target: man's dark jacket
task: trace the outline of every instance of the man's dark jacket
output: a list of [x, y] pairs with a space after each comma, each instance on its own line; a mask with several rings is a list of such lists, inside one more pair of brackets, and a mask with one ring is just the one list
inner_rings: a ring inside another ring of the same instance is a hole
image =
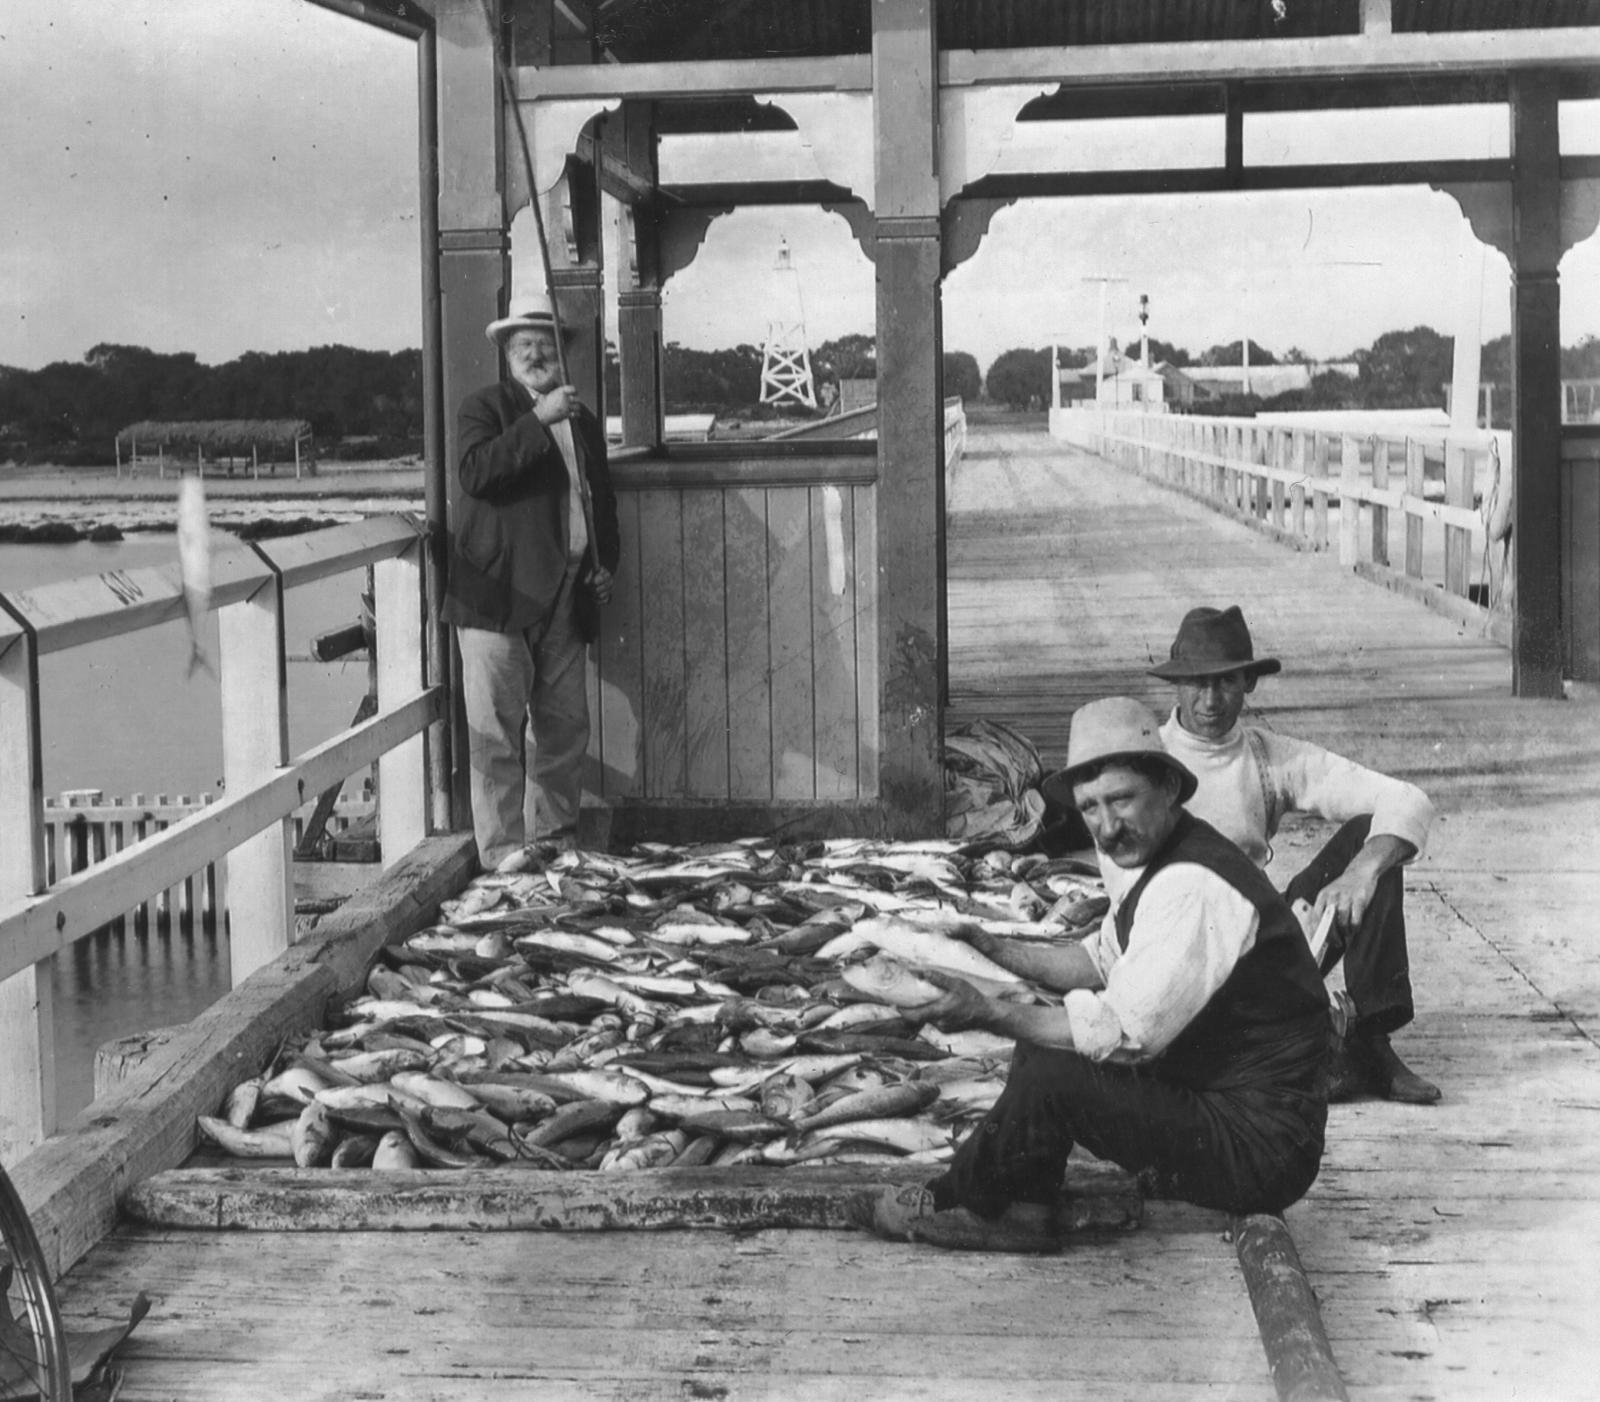
[[[532, 397], [522, 385], [508, 381], [476, 392], [464, 399], [458, 417], [460, 456], [448, 580], [441, 617], [450, 625], [507, 632], [538, 626], [548, 619], [565, 571], [567, 557], [569, 474], [558, 446], [532, 411]], [[598, 634], [599, 606], [592, 592], [583, 585], [596, 563], [614, 573], [620, 552], [615, 495], [610, 482], [603, 431], [592, 413], [582, 408], [570, 419], [579, 465], [589, 484], [593, 510], [593, 537], [586, 550], [575, 597], [577, 624], [586, 642]]]

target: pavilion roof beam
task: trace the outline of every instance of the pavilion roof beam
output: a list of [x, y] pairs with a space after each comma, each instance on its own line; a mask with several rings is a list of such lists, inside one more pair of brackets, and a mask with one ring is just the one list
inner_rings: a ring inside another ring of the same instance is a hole
[[861, 54], [840, 56], [591, 65], [562, 65], [540, 68], [521, 66], [513, 74], [518, 100], [597, 98], [601, 99], [747, 96], [752, 93], [813, 92], [868, 92], [872, 89], [870, 55]]
[[1437, 75], [1529, 68], [1564, 70], [1600, 64], [1600, 26], [1485, 31], [1371, 34], [1306, 38], [943, 51], [940, 56], [940, 85], [1054, 82], [1100, 85], [1143, 82], [1189, 83], [1214, 81], [1419, 73]]
[[1508, 160], [1474, 160], [1291, 165], [1231, 167], [1223, 164], [1201, 167], [1135, 170], [1016, 172], [988, 175], [961, 190], [961, 199], [1004, 199], [1191, 192], [1257, 191], [1287, 189], [1476, 183], [1510, 180], [1512, 166]]

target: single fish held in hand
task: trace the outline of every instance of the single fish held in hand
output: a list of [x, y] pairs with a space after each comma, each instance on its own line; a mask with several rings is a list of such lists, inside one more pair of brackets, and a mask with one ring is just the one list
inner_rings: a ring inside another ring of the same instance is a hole
[[905, 921], [879, 917], [858, 922], [851, 930], [831, 941], [817, 952], [820, 958], [840, 958], [864, 947], [876, 948], [907, 962], [965, 977], [984, 979], [994, 983], [1018, 983], [1020, 978], [965, 943]]
[[183, 475], [178, 484], [177, 513], [177, 543], [181, 584], [191, 646], [191, 651], [186, 676], [191, 677], [198, 668], [216, 676], [202, 641], [204, 621], [211, 605], [211, 571], [209, 526], [202, 480], [199, 475]]
[[921, 977], [906, 963], [890, 955], [878, 954], [863, 963], [847, 967], [842, 976], [850, 986], [878, 1001], [899, 1008], [924, 1006], [945, 995], [945, 989]]

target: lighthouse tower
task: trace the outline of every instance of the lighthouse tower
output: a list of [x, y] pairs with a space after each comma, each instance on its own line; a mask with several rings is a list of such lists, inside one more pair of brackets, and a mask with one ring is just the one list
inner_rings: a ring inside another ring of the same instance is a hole
[[771, 294], [771, 316], [763, 352], [760, 403], [776, 404], [791, 400], [809, 409], [816, 409], [815, 388], [806, 339], [803, 304], [798, 273], [793, 265], [786, 239], [780, 239]]

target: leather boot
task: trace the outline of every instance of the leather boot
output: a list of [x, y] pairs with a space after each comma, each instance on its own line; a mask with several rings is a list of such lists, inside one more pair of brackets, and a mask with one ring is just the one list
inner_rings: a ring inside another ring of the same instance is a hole
[[1324, 1073], [1326, 1097], [1330, 1103], [1343, 1103], [1358, 1099], [1370, 1089], [1371, 1076], [1366, 1060], [1343, 1034], [1336, 1029], [1331, 1037]]
[[1442, 1093], [1438, 1087], [1412, 1071], [1392, 1048], [1387, 1033], [1363, 1030], [1356, 1034], [1360, 1044], [1361, 1058], [1367, 1064], [1371, 1089], [1382, 1098], [1402, 1103], [1424, 1105], [1439, 1102]]

